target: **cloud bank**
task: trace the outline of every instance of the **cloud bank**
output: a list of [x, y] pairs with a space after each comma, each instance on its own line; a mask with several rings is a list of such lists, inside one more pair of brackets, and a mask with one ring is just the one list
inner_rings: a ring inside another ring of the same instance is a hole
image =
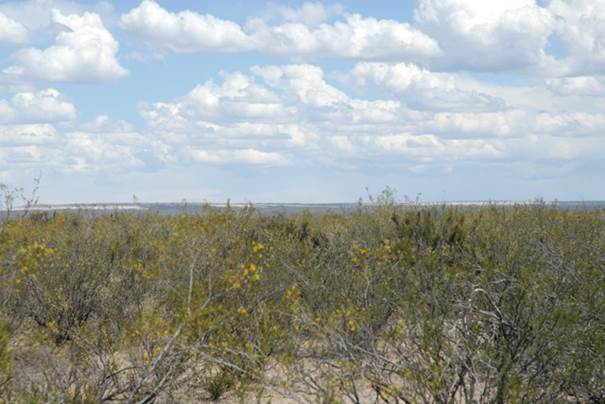
[[100, 182], [137, 175], [141, 178], [188, 178], [186, 173], [211, 173], [228, 185], [261, 182], [256, 176], [268, 175], [268, 183], [285, 174], [306, 178], [307, 190], [324, 176], [304, 177], [321, 170], [337, 177], [437, 182], [460, 175], [458, 183], [478, 184], [475, 176], [496, 172], [500, 179], [526, 184], [526, 189], [560, 179], [570, 186], [588, 187], [588, 177], [602, 171], [605, 148], [605, 9], [604, 1], [572, 0], [486, 2], [475, 0], [419, 0], [406, 21], [353, 12], [338, 4], [307, 2], [294, 7], [271, 3], [238, 19], [204, 11], [192, 1], [189, 10], [150, 0], [132, 6], [82, 3], [69, 0], [31, 0], [0, 4], [0, 46], [7, 56], [0, 66], [0, 178], [15, 178], [22, 173], [49, 171], [61, 178], [85, 178]]

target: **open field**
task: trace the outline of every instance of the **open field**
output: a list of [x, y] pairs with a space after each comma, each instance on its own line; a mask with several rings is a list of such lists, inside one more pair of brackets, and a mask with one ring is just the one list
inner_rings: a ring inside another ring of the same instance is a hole
[[150, 402], [344, 402], [426, 403], [471, 402], [605, 402], [605, 212], [601, 209], [558, 209], [542, 204], [503, 207], [494, 205], [475, 208], [397, 205], [384, 198], [371, 209], [354, 208], [338, 213], [295, 212], [289, 215], [260, 214], [252, 208], [222, 209], [205, 206], [199, 214], [115, 213], [95, 217], [70, 212], [37, 212], [0, 221], [0, 402], [52, 402], [89, 403], [109, 401]]

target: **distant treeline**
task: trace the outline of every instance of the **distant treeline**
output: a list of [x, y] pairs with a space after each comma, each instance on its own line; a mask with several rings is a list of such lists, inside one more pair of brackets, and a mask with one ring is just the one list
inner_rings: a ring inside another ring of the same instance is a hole
[[261, 215], [253, 208], [231, 209], [206, 207], [198, 214], [116, 213], [95, 217], [74, 213], [34, 213], [0, 220], [0, 402], [45, 402], [90, 403], [113, 401], [161, 403], [225, 400], [232, 402], [355, 402], [414, 403], [605, 402], [605, 212], [601, 210], [560, 210], [544, 204], [508, 207], [489, 206], [479, 209], [398, 205], [388, 198], [378, 200], [373, 209], [354, 209], [341, 213], [300, 213], [289, 215]]

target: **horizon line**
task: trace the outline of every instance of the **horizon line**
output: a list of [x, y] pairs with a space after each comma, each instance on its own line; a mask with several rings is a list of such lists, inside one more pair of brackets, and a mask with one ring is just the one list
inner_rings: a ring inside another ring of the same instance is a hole
[[[34, 210], [67, 210], [83, 208], [99, 208], [121, 210], [148, 209], [158, 205], [179, 206], [198, 206], [225, 207], [229, 206], [239, 208], [250, 206], [269, 207], [310, 207], [333, 206], [381, 206], [379, 202], [364, 201], [350, 202], [313, 202], [309, 203], [303, 202], [228, 202], [188, 201], [179, 202], [90, 202], [50, 203], [36, 203], [31, 206], [24, 205], [12, 207], [13, 211]], [[434, 206], [445, 205], [454, 206], [493, 205], [510, 206], [514, 205], [561, 204], [584, 204], [605, 203], [605, 200], [548, 200], [540, 198], [522, 200], [489, 199], [481, 200], [444, 200], [422, 201], [415, 200], [403, 201], [395, 201], [393, 205], [408, 206]], [[3, 206], [0, 210], [6, 210]]]

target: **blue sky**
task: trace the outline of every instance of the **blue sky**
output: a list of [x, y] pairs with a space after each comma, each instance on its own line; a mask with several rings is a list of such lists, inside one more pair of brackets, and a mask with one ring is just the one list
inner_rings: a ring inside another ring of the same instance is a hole
[[200, 201], [349, 202], [389, 186], [397, 189], [400, 196], [422, 194], [422, 200], [531, 199], [536, 197], [565, 200], [605, 199], [602, 175], [605, 165], [605, 0], [512, 0], [499, 2], [453, 0], [312, 2], [297, 1], [117, 1], [28, 0], [0, 2], [0, 183], [26, 187], [40, 174], [42, 202], [129, 201], [135, 193], [141, 201]]

